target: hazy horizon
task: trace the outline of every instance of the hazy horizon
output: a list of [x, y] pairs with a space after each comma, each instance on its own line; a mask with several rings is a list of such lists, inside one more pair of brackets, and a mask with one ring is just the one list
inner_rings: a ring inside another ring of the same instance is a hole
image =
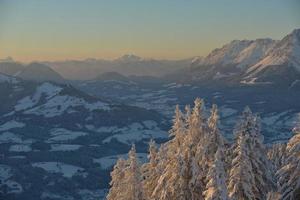
[[10, 56], [20, 62], [43, 61], [80, 60], [87, 58], [106, 59], [114, 59], [126, 54], [133, 54], [145, 58], [176, 60], [200, 56], [206, 56], [210, 51], [223, 45], [235, 39], [250, 39], [265, 38], [280, 39], [296, 28], [300, 27], [300, 14], [298, 13], [299, 3], [295, 0], [264, 2], [257, 0], [249, 2], [243, 2], [235, 0], [225, 4], [218, 1], [193, 1], [186, 2], [177, 0], [170, 2], [157, 1], [145, 2], [135, 0], [125, 1], [91, 1], [87, 2], [64, 0], [57, 3], [50, 1], [40, 1], [30, 0], [26, 1], [6, 0], [0, 0], [0, 24], [2, 28], [0, 32], [0, 41], [1, 45], [0, 58]]

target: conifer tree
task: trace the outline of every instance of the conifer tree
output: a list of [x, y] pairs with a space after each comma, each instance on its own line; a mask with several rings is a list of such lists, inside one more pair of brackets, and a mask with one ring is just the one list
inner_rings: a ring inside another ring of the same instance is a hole
[[216, 152], [217, 152], [217, 149], [220, 148], [224, 149], [224, 139], [220, 132], [218, 128], [219, 119], [218, 110], [216, 105], [213, 105], [211, 110], [211, 114], [209, 118], [208, 119], [208, 134], [204, 135], [206, 136], [204, 145], [206, 146], [205, 149], [205, 158], [204, 158], [208, 164], [207, 166], [211, 166], [209, 165], [214, 161]]
[[295, 129], [295, 134], [289, 141], [286, 148], [286, 156], [283, 167], [277, 172], [278, 182], [279, 191], [281, 195], [281, 199], [284, 200], [296, 200], [300, 199], [300, 131], [297, 130], [299, 129]]
[[143, 167], [143, 173], [144, 179], [143, 183], [144, 193], [145, 197], [148, 197], [145, 199], [150, 199], [154, 190], [156, 186], [156, 184], [160, 174], [158, 170], [158, 165], [159, 161], [158, 154], [155, 141], [153, 140], [152, 139], [149, 143], [149, 154], [148, 156], [149, 162], [144, 164]]
[[205, 172], [202, 170], [206, 167], [203, 162], [203, 155], [205, 151], [202, 147], [206, 147], [205, 142], [207, 131], [207, 127], [205, 122], [204, 113], [204, 103], [202, 99], [197, 98], [194, 103], [194, 108], [193, 108], [189, 122], [189, 126], [187, 137], [186, 137], [184, 150], [187, 151], [186, 155], [186, 159], [190, 164], [191, 168], [189, 172], [191, 178], [189, 184], [191, 192], [192, 199], [203, 199], [202, 195], [205, 181]]
[[186, 177], [186, 173], [189, 168], [188, 166], [181, 154], [177, 153], [175, 157], [172, 158], [166, 167], [165, 171], [164, 172], [160, 177], [157, 183], [157, 185], [153, 193], [152, 198], [152, 199], [159, 200], [190, 200], [191, 198], [188, 182], [188, 178]]
[[234, 200], [255, 200], [255, 194], [258, 190], [255, 186], [255, 181], [249, 154], [250, 154], [249, 139], [249, 134], [240, 134], [237, 138], [235, 148], [233, 152], [235, 156], [233, 160], [232, 159], [232, 164], [229, 176], [229, 183], [228, 185], [229, 197]]
[[177, 104], [175, 111], [175, 116], [173, 120], [173, 125], [171, 130], [170, 131], [170, 136], [171, 136], [175, 137], [170, 141], [169, 150], [176, 154], [176, 151], [180, 151], [180, 149], [182, 145], [184, 139], [184, 135], [186, 132], [185, 126], [184, 117], [178, 105]]
[[125, 174], [126, 176], [125, 178], [127, 182], [127, 184], [124, 189], [126, 191], [125, 195], [123, 199], [126, 200], [143, 200], [144, 198], [144, 194], [142, 185], [142, 181], [139, 163], [138, 162], [135, 147], [135, 145], [132, 145], [132, 147], [128, 154], [129, 156], [128, 160], [129, 164], [128, 169]]
[[120, 159], [117, 162], [111, 174], [112, 180], [110, 184], [111, 186], [109, 193], [106, 198], [109, 200], [145, 200], [143, 192], [141, 175], [139, 166], [136, 154], [135, 146], [133, 145], [128, 155], [129, 157], [127, 161]]
[[272, 162], [274, 169], [274, 171], [276, 171], [278, 170], [283, 166], [284, 162], [285, 155], [286, 145], [285, 143], [276, 143], [278, 144], [273, 144], [268, 151], [268, 157], [271, 162]]
[[189, 126], [191, 123], [190, 119], [191, 121], [191, 109], [190, 105], [186, 105], [185, 108], [185, 113], [184, 117], [185, 121], [184, 119], [185, 123], [185, 129], [188, 130], [189, 128]]
[[267, 152], [265, 147], [263, 143], [263, 138], [260, 131], [260, 122], [259, 117], [253, 114], [252, 113], [249, 107], [246, 107], [243, 113], [240, 121], [238, 125], [237, 124], [236, 134], [245, 135], [250, 139], [248, 139], [249, 147], [249, 158], [254, 176], [255, 183], [252, 187], [255, 194], [256, 199], [262, 200], [266, 199], [267, 192], [274, 190], [275, 186], [274, 181], [274, 173], [272, 165], [267, 156]]
[[197, 98], [194, 102], [194, 107], [191, 116], [190, 122], [191, 124], [189, 125], [190, 129], [190, 135], [192, 140], [197, 144], [198, 142], [201, 138], [201, 136], [203, 136], [205, 122], [204, 124], [204, 114], [203, 110], [204, 104], [203, 100], [199, 98]]
[[227, 190], [226, 185], [226, 177], [224, 166], [224, 164], [222, 160], [224, 155], [222, 147], [220, 147], [215, 154], [215, 158], [213, 164], [210, 168], [207, 175], [206, 179], [207, 179], [206, 189], [203, 193], [205, 200], [227, 200], [229, 199]]
[[112, 179], [110, 183], [111, 188], [110, 189], [107, 198], [107, 200], [113, 200], [122, 199], [124, 195], [125, 197], [125, 192], [124, 190], [127, 184], [126, 185], [125, 175], [125, 171], [127, 166], [127, 162], [124, 159], [120, 158], [117, 162], [112, 172], [111, 173], [111, 177]]

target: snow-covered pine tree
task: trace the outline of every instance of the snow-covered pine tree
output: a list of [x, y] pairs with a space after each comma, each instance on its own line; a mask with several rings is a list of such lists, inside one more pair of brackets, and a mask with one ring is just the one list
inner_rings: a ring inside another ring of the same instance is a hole
[[300, 199], [300, 131], [297, 129], [295, 129], [295, 134], [289, 141], [286, 148], [286, 156], [283, 167], [279, 170], [278, 170], [276, 174], [278, 178], [278, 183], [279, 191], [281, 195], [281, 200], [296, 200]]
[[205, 200], [227, 200], [229, 199], [227, 190], [226, 185], [226, 175], [223, 161], [224, 151], [223, 147], [220, 147], [216, 152], [214, 161], [212, 165], [209, 169], [208, 173], [206, 177], [207, 180], [206, 189], [203, 193]]
[[229, 176], [229, 182], [228, 187], [229, 197], [234, 200], [256, 200], [255, 194], [258, 190], [255, 186], [255, 180], [250, 159], [250, 155], [249, 134], [241, 134], [237, 136], [236, 143], [233, 153], [235, 156], [232, 161], [232, 164]]
[[156, 200], [190, 200], [191, 198], [189, 186], [189, 177], [187, 177], [187, 171], [189, 167], [181, 154], [177, 153], [168, 163], [164, 172], [160, 177], [157, 183], [157, 185], [154, 191], [151, 199]]
[[255, 185], [253, 185], [254, 189], [252, 190], [255, 194], [256, 199], [261, 200], [266, 199], [267, 192], [274, 190], [275, 185], [274, 180], [274, 169], [272, 165], [267, 156], [267, 152], [265, 147], [263, 143], [263, 137], [260, 131], [260, 121], [259, 117], [253, 114], [252, 113], [249, 107], [246, 107], [237, 126], [236, 131], [235, 129], [236, 134], [244, 135], [248, 135], [249, 151], [249, 157], [252, 169], [254, 175]]
[[175, 137], [168, 143], [170, 143], [168, 146], [168, 150], [171, 151], [170, 153], [176, 154], [176, 151], [180, 151], [180, 149], [184, 140], [184, 134], [186, 133], [184, 117], [183, 114], [179, 108], [179, 107], [177, 104], [175, 111], [175, 115], [173, 121], [173, 125], [170, 131], [169, 132], [171, 137]]
[[205, 173], [203, 170], [205, 167], [205, 163], [203, 163], [203, 155], [205, 151], [202, 147], [206, 147], [205, 142], [206, 134], [208, 134], [207, 128], [207, 124], [205, 123], [204, 110], [204, 100], [197, 98], [194, 103], [194, 107], [191, 114], [189, 122], [187, 134], [184, 146], [184, 151], [187, 151], [186, 155], [186, 159], [190, 164], [191, 168], [189, 172], [191, 178], [189, 184], [190, 189], [191, 191], [192, 199], [199, 200], [203, 199], [202, 193], [204, 188], [205, 178]]
[[152, 138], [149, 143], [149, 153], [148, 157], [150, 166], [154, 169], [157, 166], [158, 162], [158, 157], [157, 153], [158, 155], [156, 144], [154, 140]]
[[[207, 126], [203, 128], [204, 132], [202, 138], [199, 142], [194, 160], [198, 161], [196, 166], [194, 163], [193, 164], [194, 167], [198, 173], [196, 177], [199, 179], [196, 181], [199, 185], [198, 184], [198, 189], [203, 187], [208, 184], [207, 182], [208, 180], [204, 177], [208, 174], [208, 169], [210, 169], [213, 164], [215, 159], [215, 155], [219, 147], [220, 148], [224, 150], [224, 139], [219, 130], [218, 127], [219, 118], [217, 106], [213, 105], [211, 110], [211, 114], [207, 121]], [[225, 160], [224, 157], [224, 151], [223, 153], [223, 158], [221, 159]], [[195, 182], [193, 176], [192, 181]], [[193, 191], [197, 191], [197, 188], [196, 190]], [[198, 196], [200, 195], [199, 193]]]
[[112, 180], [110, 184], [111, 186], [109, 193], [107, 196], [107, 200], [145, 200], [143, 192], [141, 175], [139, 166], [136, 154], [135, 146], [134, 144], [129, 152], [129, 157], [127, 161], [120, 159], [117, 162], [111, 174]]
[[149, 154], [148, 156], [149, 162], [144, 164], [142, 168], [144, 178], [143, 182], [144, 194], [145, 195], [146, 199], [150, 199], [154, 190], [156, 186], [157, 181], [160, 175], [159, 171], [158, 170], [159, 158], [157, 150], [155, 141], [151, 139], [151, 140], [149, 143]]
[[120, 158], [117, 162], [112, 172], [111, 171], [111, 175], [112, 181], [111, 179], [110, 185], [111, 187], [107, 196], [107, 200], [115, 200], [122, 199], [125, 194], [125, 189], [127, 184], [125, 178], [125, 173], [127, 166], [128, 163], [124, 159]]
[[205, 125], [204, 114], [203, 107], [204, 109], [204, 102], [202, 99], [198, 98], [196, 98], [196, 100], [194, 102], [194, 107], [192, 111], [191, 116], [189, 128], [189, 138], [192, 146], [193, 145], [197, 145], [199, 141], [204, 137], [202, 137], [204, 134], [204, 129]]
[[186, 105], [185, 108], [185, 116], [184, 114], [185, 120], [185, 129], [188, 130], [189, 128], [189, 124], [191, 124], [190, 119], [191, 121], [191, 109], [190, 105]]
[[263, 143], [263, 137], [261, 133], [260, 124], [260, 118], [257, 116], [253, 115], [252, 122], [253, 120], [253, 127], [254, 126], [252, 134], [250, 137], [251, 141], [251, 152], [250, 156], [253, 170], [255, 175], [255, 184], [259, 191], [256, 195], [256, 198], [262, 200], [266, 199], [266, 194], [270, 191], [274, 190], [276, 186], [274, 177], [275, 173], [274, 168], [271, 161], [268, 159], [267, 152], [265, 145]]
[[214, 160], [215, 159], [215, 155], [219, 147], [220, 148], [224, 149], [224, 141], [225, 141], [218, 128], [219, 118], [217, 105], [213, 105], [211, 110], [211, 114], [209, 118], [208, 119], [208, 132], [209, 133], [205, 134], [205, 141], [203, 145], [204, 147], [205, 145], [204, 152], [204, 160], [207, 164], [207, 166], [210, 166]]
[[[200, 199], [191, 197], [191, 188], [193, 188], [202, 196], [202, 190], [198, 186], [199, 171], [200, 169], [199, 165], [195, 159], [195, 154], [200, 138], [201, 130], [204, 125], [204, 118], [202, 118], [202, 113], [203, 101], [199, 99], [196, 99], [194, 108], [192, 114], [190, 114], [190, 109], [186, 106], [186, 113], [184, 117], [177, 105], [174, 120], [174, 124], [170, 133], [173, 137], [174, 136], [172, 140], [161, 146], [159, 153], [160, 157], [159, 163], [157, 166], [158, 170], [161, 175], [157, 181], [156, 186], [152, 194], [151, 198], [164, 200], [171, 199]], [[192, 182], [191, 180], [192, 174], [194, 178]], [[193, 168], [191, 165], [192, 161], [194, 164]], [[195, 170], [197, 166], [199, 170]], [[176, 193], [174, 188], [176, 188]]]
[[123, 189], [127, 191], [126, 192], [124, 198], [121, 199], [124, 200], [144, 200], [144, 194], [142, 184], [142, 180], [140, 168], [137, 157], [136, 152], [135, 145], [132, 145], [132, 147], [128, 155], [129, 156], [128, 160], [129, 164], [128, 169], [126, 172], [125, 177], [127, 184], [125, 188]]
[[274, 144], [269, 148], [268, 152], [268, 156], [269, 160], [273, 163], [274, 169], [274, 171], [276, 171], [280, 169], [283, 166], [284, 162], [285, 154], [286, 144], [284, 143], [276, 143], [278, 144]]

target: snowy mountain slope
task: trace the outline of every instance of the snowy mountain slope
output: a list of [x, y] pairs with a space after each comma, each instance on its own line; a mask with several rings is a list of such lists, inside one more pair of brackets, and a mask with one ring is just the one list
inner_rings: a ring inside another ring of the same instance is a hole
[[[97, 98], [80, 91], [69, 85], [59, 84], [49, 82], [37, 83], [15, 79], [5, 75], [0, 75], [0, 89], [0, 156], [1, 162], [0, 171], [1, 189], [3, 183], [7, 186], [6, 199], [46, 199], [47, 194], [58, 197], [68, 196], [72, 199], [86, 199], [91, 195], [102, 194], [109, 181], [109, 170], [104, 167], [106, 163], [95, 163], [93, 159], [99, 159], [103, 157], [123, 155], [134, 141], [141, 152], [146, 152], [146, 144], [152, 137], [159, 141], [166, 139], [167, 135], [165, 131], [165, 119], [162, 115], [150, 110], [113, 103], [102, 98]], [[2, 174], [9, 172], [11, 174], [2, 178]], [[69, 186], [73, 190], [63, 189], [65, 185]], [[7, 183], [14, 183], [15, 187]]]
[[275, 66], [279, 66], [282, 68], [292, 67], [296, 70], [295, 72], [300, 74], [300, 29], [296, 29], [290, 34], [283, 38], [281, 41], [277, 42], [275, 46], [269, 51], [265, 57], [258, 62], [252, 66], [246, 71], [247, 75], [247, 78], [252, 77], [259, 76], [260, 73], [267, 70], [267, 68]]
[[251, 42], [251, 44], [240, 52], [236, 58], [234, 59], [234, 63], [237, 63], [239, 68], [244, 68], [250, 66], [254, 64], [264, 57], [273, 47], [276, 43], [274, 40], [268, 39], [258, 39], [256, 40]]
[[[300, 79], [300, 29], [296, 29], [281, 40], [277, 41], [270, 39], [242, 40], [235, 40], [225, 45], [221, 48], [215, 49], [206, 57], [197, 62], [193, 63], [189, 69], [178, 71], [174, 78], [166, 77], [173, 81], [178, 80], [184, 82], [200, 82], [198, 83], [209, 85], [221, 83], [221, 84], [234, 85], [244, 84], [251, 85], [273, 84], [278, 85], [283, 85], [288, 88], [290, 87]], [[283, 79], [279, 79], [281, 75]]]
[[275, 43], [275, 41], [270, 39], [258, 39], [253, 41], [249, 40], [235, 40], [223, 46], [222, 48], [213, 50], [200, 64], [205, 65], [219, 65], [223, 66], [236, 64], [238, 68], [244, 68], [253, 64], [254, 64], [266, 55], [269, 50]]

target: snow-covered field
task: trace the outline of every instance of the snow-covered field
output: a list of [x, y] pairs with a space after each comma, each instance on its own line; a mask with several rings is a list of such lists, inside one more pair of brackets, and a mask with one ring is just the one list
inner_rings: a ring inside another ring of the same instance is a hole
[[0, 180], [4, 181], [5, 180], [6, 180], [12, 176], [11, 169], [9, 166], [0, 164]]
[[63, 163], [59, 162], [38, 162], [36, 163], [32, 163], [32, 166], [35, 167], [41, 168], [50, 173], [61, 173], [64, 177], [69, 178], [70, 178], [77, 174], [79, 175], [83, 175], [83, 173], [82, 173], [84, 169], [80, 167]]
[[[128, 159], [128, 154], [119, 154], [121, 155], [116, 155], [108, 156], [100, 158], [97, 158], [93, 159], [93, 162], [100, 164], [101, 168], [104, 169], [108, 169], [112, 167], [116, 162], [119, 158]], [[137, 153], [137, 158], [138, 156], [139, 161], [144, 162], [148, 161], [147, 160], [147, 155], [149, 154], [143, 153]]]
[[16, 128], [22, 128], [26, 125], [25, 124], [14, 120], [10, 121], [9, 121], [1, 125], [0, 126], [0, 132], [3, 131], [5, 131]]
[[14, 144], [16, 145], [11, 145], [9, 149], [10, 152], [28, 152], [32, 151], [32, 149], [30, 145], [28, 144]]
[[12, 170], [9, 166], [0, 164], [0, 182], [5, 184], [7, 187], [7, 192], [10, 193], [21, 193], [23, 190], [22, 186], [17, 182], [11, 179], [13, 175]]
[[[113, 139], [115, 139], [122, 143], [130, 145], [131, 144], [140, 141], [144, 139], [148, 139], [153, 138], [153, 139], [158, 138], [165, 138], [168, 136], [165, 131], [160, 130], [157, 126], [158, 125], [150, 121], [145, 121], [143, 127], [143, 124], [139, 123], [134, 123], [126, 127], [120, 128], [113, 130], [113, 133], [117, 133], [111, 136], [106, 138], [103, 142], [104, 143], [108, 143]], [[106, 129], [111, 131], [111, 128]], [[104, 130], [104, 127], [102, 127], [102, 130]]]
[[67, 195], [60, 195], [49, 192], [43, 192], [40, 197], [42, 199], [47, 199], [45, 200], [49, 199], [53, 199], [57, 200], [55, 199], [59, 200], [57, 199], [62, 200], [73, 200], [75, 199], [71, 196]]
[[60, 128], [56, 128], [58, 129], [52, 129], [50, 133], [50, 134], [52, 137], [47, 140], [49, 143], [53, 142], [57, 142], [64, 141], [73, 140], [81, 136], [85, 136], [88, 134], [84, 132], [72, 131], [66, 129]]
[[13, 133], [9, 132], [3, 132], [5, 133], [0, 133], [0, 144], [3, 143], [21, 143], [22, 141], [22, 139], [20, 137]]
[[49, 151], [74, 151], [80, 149], [80, 147], [83, 145], [69, 144], [51, 144], [51, 150]]

